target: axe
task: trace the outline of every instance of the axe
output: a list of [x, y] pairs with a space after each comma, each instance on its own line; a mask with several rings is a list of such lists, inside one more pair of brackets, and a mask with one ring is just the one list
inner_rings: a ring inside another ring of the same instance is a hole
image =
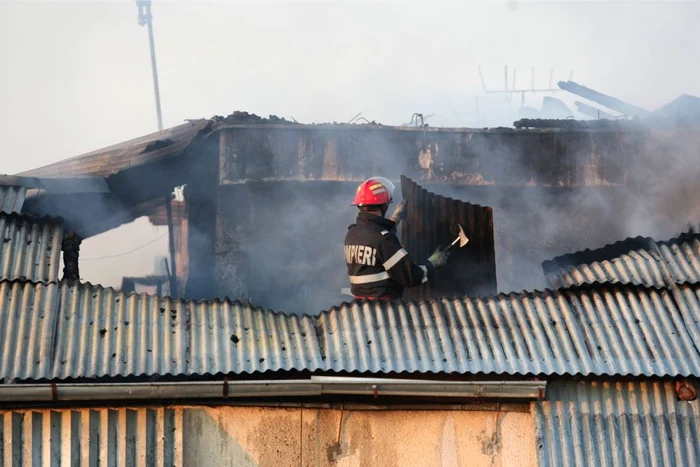
[[446, 252], [452, 248], [453, 246], [459, 242], [459, 247], [461, 248], [465, 246], [469, 241], [461, 225], [458, 225], [459, 231], [457, 238], [443, 251]]

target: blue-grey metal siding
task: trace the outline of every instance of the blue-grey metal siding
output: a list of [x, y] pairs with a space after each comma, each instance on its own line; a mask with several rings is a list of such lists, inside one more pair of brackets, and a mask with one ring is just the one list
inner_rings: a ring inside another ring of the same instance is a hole
[[21, 211], [26, 195], [26, 188], [21, 186], [0, 186], [0, 212], [9, 214], [22, 212]]
[[271, 312], [235, 302], [200, 302], [175, 300], [145, 295], [127, 295], [110, 288], [82, 284], [62, 287], [56, 335], [57, 343], [51, 375], [55, 378], [142, 375], [168, 375], [234, 373], [247, 373], [283, 370], [315, 370], [323, 366], [312, 318]]
[[37, 283], [41, 282], [46, 283], [58, 281], [63, 231], [61, 223], [53, 220], [33, 218], [21, 215], [0, 213], [0, 273], [0, 280], [25, 280]]
[[673, 466], [700, 466], [700, 404], [698, 400], [688, 402], [677, 400], [673, 383], [656, 381], [634, 382], [553, 382], [548, 385], [546, 401], [533, 403], [539, 465], [544, 466]]
[[[38, 379], [51, 374], [51, 369], [56, 323], [56, 312], [58, 304], [58, 284], [54, 283], [46, 284], [15, 281], [0, 281], [0, 378], [7, 382], [13, 379]], [[69, 346], [71, 342], [61, 343], [61, 346]]]
[[159, 375], [248, 374], [256, 372], [291, 370], [378, 373], [454, 373], [463, 374], [687, 376], [700, 374], [700, 285], [684, 284], [673, 290], [624, 286], [592, 287], [506, 295], [480, 299], [463, 298], [416, 302], [359, 302], [347, 303], [316, 316], [274, 313], [236, 302], [195, 302], [124, 293], [88, 284], [40, 284], [0, 281], [0, 341], [3, 347], [0, 370], [4, 380]]
[[[560, 375], [700, 375], [700, 354], [695, 345], [699, 334], [690, 335], [686, 321], [694, 317], [680, 311], [670, 291], [627, 286], [610, 286], [504, 295], [485, 299], [443, 299], [426, 302], [393, 303], [375, 302], [345, 304], [319, 315], [321, 346], [326, 351], [328, 370], [387, 373], [392, 372], [425, 372]], [[698, 286], [689, 286], [688, 304], [698, 310]]]
[[548, 281], [552, 287], [556, 288], [599, 283], [616, 283], [641, 285], [653, 287], [663, 287], [686, 283], [700, 283], [700, 234], [686, 234], [680, 237], [662, 242], [655, 242], [651, 239], [639, 238], [630, 239], [595, 250], [588, 250], [559, 257], [543, 263], [543, 268]]

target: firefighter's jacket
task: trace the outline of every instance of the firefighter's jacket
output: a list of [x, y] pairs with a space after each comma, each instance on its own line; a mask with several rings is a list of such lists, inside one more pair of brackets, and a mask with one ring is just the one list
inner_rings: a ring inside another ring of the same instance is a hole
[[352, 294], [357, 297], [374, 298], [401, 298], [404, 288], [417, 286], [427, 282], [433, 278], [435, 267], [428, 261], [423, 265], [415, 265], [396, 237], [395, 222], [386, 218], [365, 212], [359, 212], [356, 223], [350, 226], [346, 235], [344, 247]]

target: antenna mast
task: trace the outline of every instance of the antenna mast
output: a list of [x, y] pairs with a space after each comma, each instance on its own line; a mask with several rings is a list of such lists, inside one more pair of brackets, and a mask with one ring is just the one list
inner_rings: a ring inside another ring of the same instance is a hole
[[159, 131], [163, 131], [161, 108], [157, 70], [152, 22], [151, 5], [151, 0], [136, 0], [138, 11], [138, 24], [141, 26], [147, 25], [149, 41], [153, 80], [158, 126]]

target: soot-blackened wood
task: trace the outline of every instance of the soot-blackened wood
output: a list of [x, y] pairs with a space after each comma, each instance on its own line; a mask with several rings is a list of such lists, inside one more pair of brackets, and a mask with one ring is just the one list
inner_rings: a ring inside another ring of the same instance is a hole
[[491, 295], [497, 292], [493, 215], [492, 207], [476, 205], [430, 193], [407, 177], [401, 176], [402, 195], [407, 201], [405, 222], [401, 226], [401, 242], [416, 263], [422, 263], [434, 252], [439, 244], [444, 248], [456, 238], [459, 232], [458, 225], [462, 226], [470, 242], [463, 249], [456, 245], [450, 250], [451, 254], [447, 265], [439, 269], [433, 281], [418, 287], [405, 289], [404, 299], [428, 299], [433, 297], [476, 296]]
[[70, 281], [80, 281], [79, 266], [79, 251], [82, 240], [78, 235], [73, 232], [65, 232], [62, 242], [63, 260], [64, 264], [63, 273], [63, 280]]

